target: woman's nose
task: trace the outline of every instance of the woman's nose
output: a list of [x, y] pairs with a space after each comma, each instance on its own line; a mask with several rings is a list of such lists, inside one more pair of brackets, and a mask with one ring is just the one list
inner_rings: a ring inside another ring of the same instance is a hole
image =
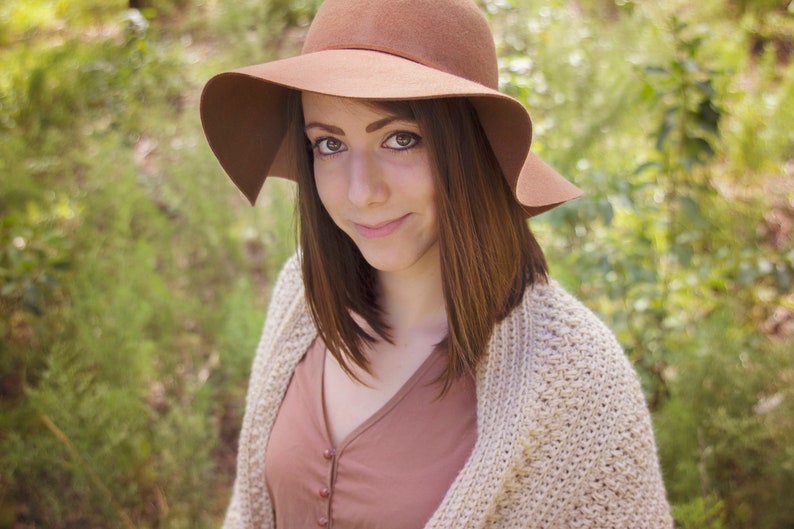
[[350, 159], [348, 185], [348, 198], [352, 204], [361, 208], [379, 204], [385, 201], [388, 196], [388, 190], [378, 161], [368, 154], [352, 155]]

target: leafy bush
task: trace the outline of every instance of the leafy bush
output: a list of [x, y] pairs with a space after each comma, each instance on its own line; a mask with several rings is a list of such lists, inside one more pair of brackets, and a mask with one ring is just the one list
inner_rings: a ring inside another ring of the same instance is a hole
[[[0, 309], [2, 405], [0, 409], [0, 527], [214, 527], [228, 497], [229, 455], [219, 448], [221, 437], [235, 438], [242, 408], [241, 382], [254, 347], [272, 261], [267, 255], [257, 267], [243, 263], [244, 247], [235, 208], [219, 208], [215, 200], [230, 191], [200, 140], [195, 116], [181, 117], [181, 107], [193, 88], [177, 44], [153, 35], [150, 24], [138, 15], [118, 10], [102, 31], [74, 20], [73, 34], [58, 28], [38, 34], [30, 31], [28, 46], [1, 50], [11, 66], [1, 73], [0, 129], [11, 140], [2, 142], [3, 163], [0, 197]], [[257, 280], [259, 292], [247, 286]]]
[[[789, 428], [792, 397], [781, 389], [792, 374], [792, 333], [768, 322], [772, 312], [783, 322], [794, 317], [791, 302], [794, 267], [790, 229], [785, 227], [794, 217], [794, 198], [785, 169], [794, 150], [785, 106], [794, 65], [781, 63], [776, 49], [755, 56], [751, 44], [752, 22], [738, 24], [725, 18], [717, 2], [699, 4], [697, 13], [659, 4], [619, 4], [609, 24], [595, 24], [562, 1], [530, 6], [520, 2], [488, 2], [497, 27], [507, 89], [527, 102], [535, 121], [535, 149], [585, 189], [585, 197], [534, 220], [556, 276], [608, 321], [637, 367], [656, 418], [657, 439], [676, 520], [680, 527], [788, 527], [794, 520], [784, 495], [794, 475], [788, 447], [794, 444], [794, 432]], [[730, 39], [721, 38], [715, 27], [732, 34]]]

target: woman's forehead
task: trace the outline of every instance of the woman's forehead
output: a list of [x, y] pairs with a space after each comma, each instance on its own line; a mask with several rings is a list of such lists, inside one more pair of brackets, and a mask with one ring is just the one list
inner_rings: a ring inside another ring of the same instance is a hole
[[335, 119], [352, 122], [357, 121], [367, 121], [374, 126], [366, 128], [381, 128], [375, 126], [376, 122], [383, 120], [397, 120], [415, 121], [414, 113], [409, 102], [405, 101], [383, 101], [348, 98], [309, 92], [302, 92], [301, 97], [304, 116], [306, 124], [318, 118]]

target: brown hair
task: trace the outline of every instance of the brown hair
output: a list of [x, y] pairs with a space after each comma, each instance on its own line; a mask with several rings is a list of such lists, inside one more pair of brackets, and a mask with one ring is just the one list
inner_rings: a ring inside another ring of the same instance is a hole
[[[464, 97], [390, 102], [372, 101], [372, 105], [401, 117], [416, 120], [429, 153], [435, 179], [442, 281], [448, 322], [448, 336], [436, 346], [446, 351], [449, 361], [442, 379], [445, 391], [454, 379], [465, 373], [473, 373], [486, 348], [494, 326], [520, 302], [527, 286], [547, 279], [547, 265], [541, 249], [528, 227], [524, 210], [514, 197], [482, 128], [473, 105]], [[312, 155], [305, 136], [300, 95], [296, 91], [289, 100], [289, 140], [298, 175], [298, 221], [302, 269], [307, 301], [321, 337], [341, 366], [353, 377], [349, 361], [368, 370], [364, 346], [379, 339], [390, 340], [388, 327], [383, 320], [376, 296], [376, 274], [349, 237], [336, 226], [321, 203], [314, 181]], [[350, 312], [360, 315], [378, 336], [371, 336], [355, 322]]]

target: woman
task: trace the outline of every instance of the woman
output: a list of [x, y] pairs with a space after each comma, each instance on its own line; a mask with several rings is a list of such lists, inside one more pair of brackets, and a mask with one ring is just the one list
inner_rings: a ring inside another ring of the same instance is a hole
[[312, 24], [300, 56], [219, 74], [206, 84], [201, 103], [202, 121], [211, 147], [233, 181], [253, 204], [268, 174], [297, 180], [300, 253], [286, 263], [276, 283], [251, 376], [238, 456], [238, 472], [224, 528], [302, 527], [377, 528], [539, 527], [673, 527], [658, 466], [649, 416], [637, 379], [616, 340], [596, 317], [547, 277], [546, 262], [525, 219], [578, 196], [581, 192], [529, 151], [532, 121], [518, 101], [498, 92], [496, 55], [487, 22], [471, 0], [326, 0]]

